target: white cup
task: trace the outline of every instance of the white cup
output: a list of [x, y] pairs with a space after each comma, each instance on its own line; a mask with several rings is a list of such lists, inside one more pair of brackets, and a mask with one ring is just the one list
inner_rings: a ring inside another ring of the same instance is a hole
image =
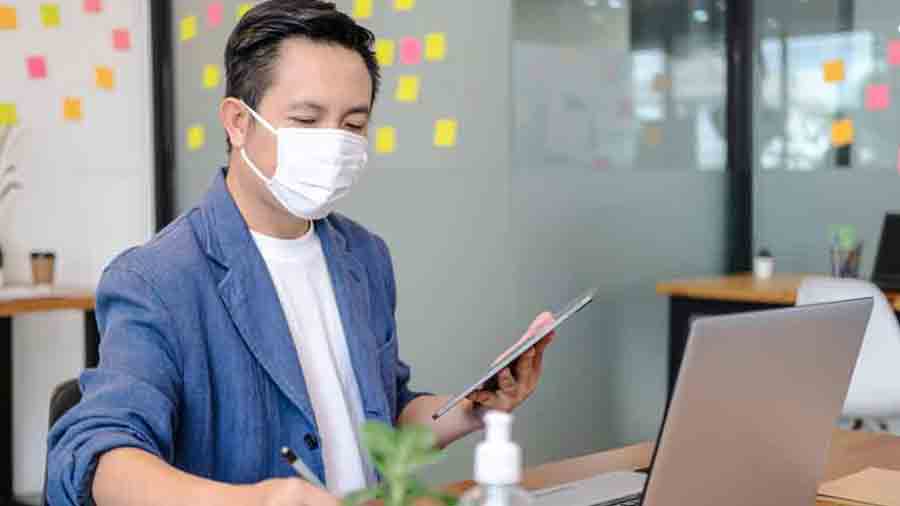
[[754, 258], [753, 265], [753, 274], [756, 279], [769, 279], [774, 275], [775, 262], [773, 257], [762, 257], [758, 256]]

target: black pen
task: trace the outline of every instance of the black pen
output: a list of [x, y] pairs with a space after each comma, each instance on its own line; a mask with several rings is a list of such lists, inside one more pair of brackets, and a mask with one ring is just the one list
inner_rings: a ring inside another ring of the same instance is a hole
[[310, 483], [324, 489], [324, 485], [318, 478], [297, 456], [289, 447], [286, 446], [281, 449], [281, 455], [294, 469], [301, 477]]

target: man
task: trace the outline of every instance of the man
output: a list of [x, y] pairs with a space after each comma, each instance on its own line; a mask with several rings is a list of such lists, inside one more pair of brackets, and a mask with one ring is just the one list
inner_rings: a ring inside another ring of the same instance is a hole
[[[365, 169], [368, 125], [379, 82], [379, 70], [371, 49], [373, 35], [329, 4], [314, 0], [269, 0], [248, 11], [230, 36], [226, 50], [227, 92], [219, 111], [229, 144], [229, 166], [218, 174], [204, 200], [145, 245], [123, 253], [105, 270], [97, 294], [97, 312], [102, 338], [100, 366], [81, 375], [82, 401], [51, 428], [48, 493], [51, 504], [148, 505], [201, 504], [336, 505], [340, 495], [373, 484], [377, 478], [359, 446], [358, 429], [363, 420], [430, 425], [442, 447], [481, 427], [479, 415], [484, 408], [513, 410], [535, 390], [548, 337], [500, 375], [498, 391], [477, 393], [436, 422], [429, 417], [447, 398], [409, 391], [410, 369], [399, 359], [394, 315], [396, 299], [392, 264], [384, 241], [348, 219], [330, 211]], [[328, 485], [325, 491], [298, 479], [278, 454], [287, 445]]]

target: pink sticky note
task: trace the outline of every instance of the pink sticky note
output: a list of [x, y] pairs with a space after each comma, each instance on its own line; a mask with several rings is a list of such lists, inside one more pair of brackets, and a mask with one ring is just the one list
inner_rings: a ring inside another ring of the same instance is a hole
[[128, 50], [131, 46], [130, 33], [128, 29], [121, 28], [119, 29], [114, 29], [112, 33], [113, 41], [113, 47], [118, 50]]
[[98, 13], [102, 11], [102, 4], [101, 0], [84, 0], [83, 4], [83, 8], [85, 12], [92, 13]]
[[208, 27], [215, 27], [221, 24], [223, 17], [224, 7], [222, 3], [218, 2], [215, 2], [208, 5], [207, 10], [207, 15], [206, 19]]
[[866, 88], [866, 95], [865, 106], [868, 111], [878, 111], [886, 109], [890, 106], [890, 93], [888, 85], [871, 85]]
[[888, 60], [889, 64], [894, 65], [900, 65], [900, 40], [891, 40], [888, 45]]
[[421, 62], [423, 46], [420, 39], [411, 37], [406, 37], [400, 40], [400, 59], [402, 64], [409, 65], [417, 64]]
[[26, 59], [26, 63], [28, 74], [31, 79], [42, 79], [46, 78], [47, 73], [45, 56], [31, 56]]

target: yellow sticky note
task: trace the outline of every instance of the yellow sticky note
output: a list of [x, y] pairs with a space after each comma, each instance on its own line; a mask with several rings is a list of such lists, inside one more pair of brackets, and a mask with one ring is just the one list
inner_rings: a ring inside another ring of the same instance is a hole
[[381, 67], [385, 67], [393, 65], [395, 59], [396, 45], [394, 41], [390, 39], [377, 39], [375, 45], [375, 52], [377, 61]]
[[78, 121], [82, 119], [82, 102], [80, 98], [68, 97], [64, 99], [63, 112], [64, 119], [68, 121]]
[[17, 16], [15, 7], [10, 6], [0, 5], [0, 29], [17, 29]]
[[110, 90], [114, 88], [114, 78], [113, 69], [109, 67], [98, 66], [95, 70], [95, 80], [98, 88]]
[[41, 18], [42, 24], [46, 27], [58, 27], [60, 23], [59, 5], [55, 4], [41, 4], [40, 9]]
[[853, 121], [850, 119], [841, 120], [835, 121], [832, 126], [832, 144], [836, 147], [841, 147], [854, 143], [855, 131]]
[[825, 62], [823, 65], [825, 82], [831, 83], [844, 81], [845, 77], [845, 72], [843, 60], [838, 59]]
[[416, 0], [394, 0], [394, 8], [398, 11], [409, 11], [415, 8]]
[[208, 64], [204, 66], [203, 75], [203, 84], [204, 88], [215, 88], [219, 85], [220, 81], [220, 70], [218, 65], [212, 64]]
[[400, 102], [409, 103], [418, 101], [419, 91], [419, 77], [415, 75], [404, 75], [399, 77], [395, 94], [395, 99]]
[[647, 125], [644, 130], [644, 140], [645, 144], [652, 147], [659, 146], [663, 141], [663, 133], [662, 128], [656, 125]]
[[438, 119], [435, 124], [434, 145], [438, 147], [455, 147], [457, 140], [457, 121], [453, 119]]
[[17, 124], [17, 113], [15, 104], [11, 103], [4, 103], [0, 102], [0, 126], [9, 126]]
[[439, 32], [437, 33], [430, 33], [425, 36], [425, 57], [427, 61], [441, 61], [445, 59], [446, 55], [446, 34]]
[[373, 12], [373, 0], [354, 0], [354, 4], [352, 14], [353, 17], [359, 19], [365, 19], [371, 17]]
[[187, 144], [189, 150], [194, 151], [203, 147], [205, 143], [205, 129], [203, 125], [196, 124], [189, 127], [187, 133]]
[[394, 127], [379, 127], [376, 132], [376, 153], [385, 154], [394, 153], [396, 146], [396, 131]]
[[242, 3], [237, 6], [236, 11], [236, 20], [238, 21], [254, 6], [250, 3]]
[[190, 40], [196, 37], [197, 33], [197, 29], [198, 21], [197, 16], [188, 16], [184, 18], [180, 21], [181, 40], [182, 42]]

